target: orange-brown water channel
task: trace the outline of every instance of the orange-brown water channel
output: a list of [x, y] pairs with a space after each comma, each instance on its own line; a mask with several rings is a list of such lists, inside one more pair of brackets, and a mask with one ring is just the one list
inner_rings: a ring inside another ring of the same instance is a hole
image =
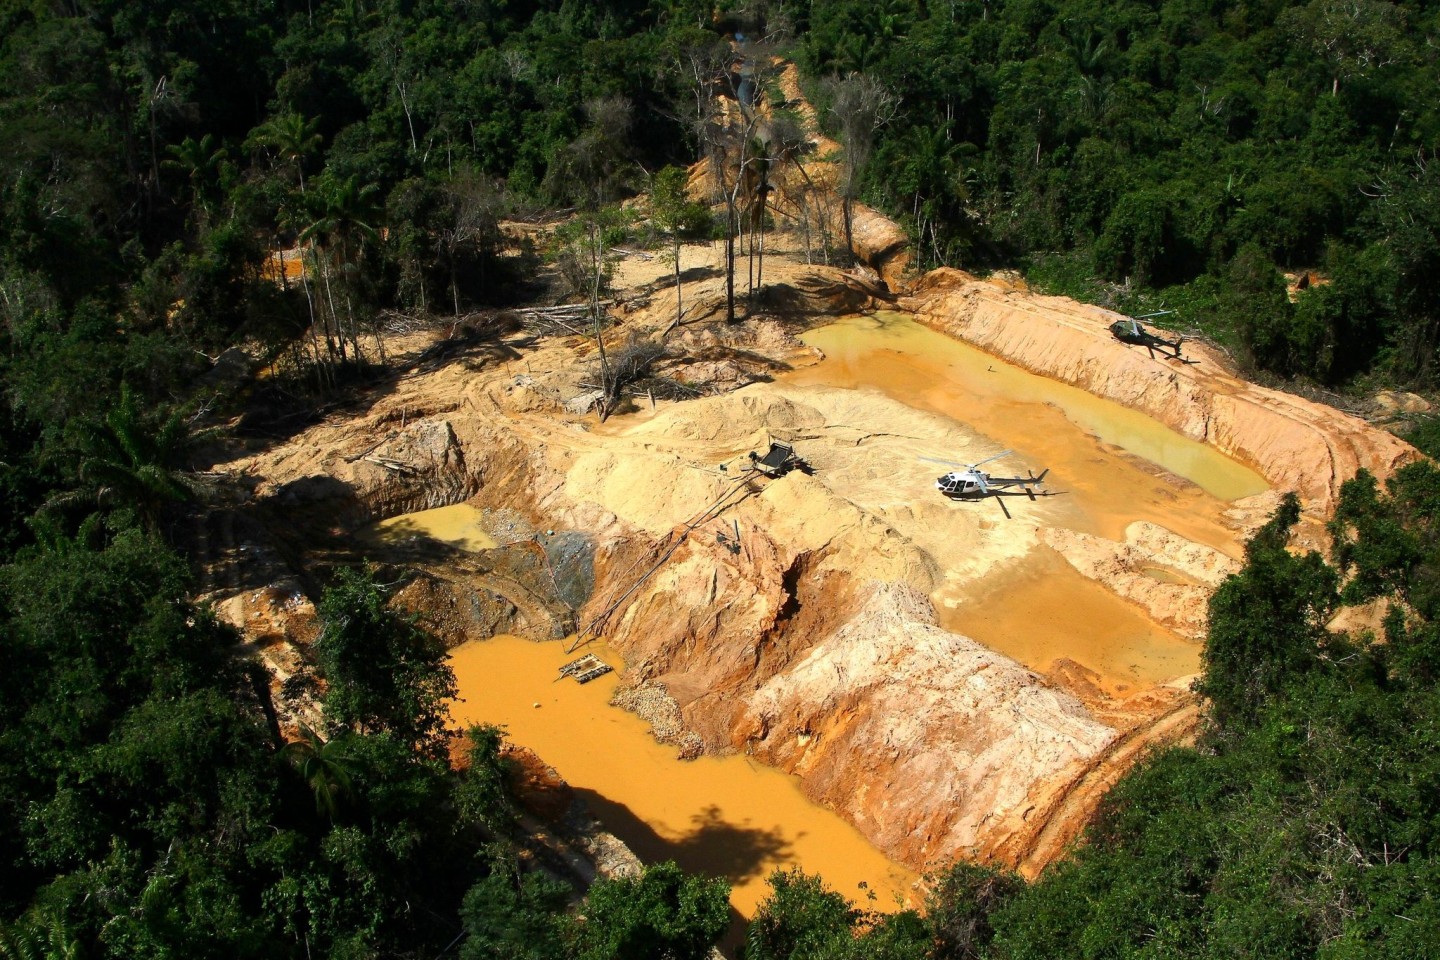
[[[821, 874], [830, 886], [857, 901], [874, 892], [876, 907], [888, 909], [914, 895], [915, 874], [887, 860], [849, 824], [803, 797], [797, 779], [738, 755], [678, 761], [674, 749], [654, 742], [647, 722], [608, 703], [618, 682], [615, 672], [582, 685], [559, 675], [559, 667], [579, 654], [568, 654], [562, 641], [535, 642], [505, 636], [467, 643], [450, 652], [463, 701], [452, 706], [452, 717], [459, 723], [493, 723], [505, 726], [509, 740], [532, 748], [576, 789], [602, 823], [646, 862], [674, 860], [689, 871], [728, 878], [732, 885], [732, 906], [747, 919], [768, 890], [764, 879], [777, 868], [796, 865]], [[621, 660], [598, 644], [584, 647], [618, 668]]]

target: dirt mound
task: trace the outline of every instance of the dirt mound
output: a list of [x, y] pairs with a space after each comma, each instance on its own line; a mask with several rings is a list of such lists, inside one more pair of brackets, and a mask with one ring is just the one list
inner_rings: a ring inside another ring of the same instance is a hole
[[[753, 694], [734, 735], [752, 754], [800, 775], [811, 798], [842, 812], [886, 852], [904, 862], [937, 865], [961, 855], [1012, 860], [1039, 792], [1104, 749], [1118, 734], [1092, 719], [1076, 699], [1039, 684], [1035, 675], [967, 638], [939, 629], [927, 599], [908, 585], [872, 583], [855, 614]], [[865, 775], [857, 784], [855, 758], [864, 756]]]
[[713, 444], [725, 444], [752, 448], [767, 433], [778, 438], [792, 439], [796, 434], [817, 429], [826, 422], [818, 410], [801, 405], [789, 398], [762, 391], [749, 390], [671, 408], [636, 429], [633, 436], [662, 438], [668, 444], [678, 440], [701, 440]]
[[1240, 564], [1216, 549], [1187, 540], [1153, 523], [1135, 522], [1127, 529], [1124, 543], [1071, 530], [1050, 527], [1042, 532], [1041, 539], [1061, 554], [1077, 571], [1145, 609], [1151, 618], [1182, 635], [1198, 641], [1205, 637], [1208, 597], [1224, 578], [1239, 570]]

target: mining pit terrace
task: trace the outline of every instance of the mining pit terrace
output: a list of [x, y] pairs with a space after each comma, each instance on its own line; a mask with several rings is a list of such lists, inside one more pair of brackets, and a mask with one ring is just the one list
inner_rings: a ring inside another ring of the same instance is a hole
[[[720, 320], [715, 248], [687, 247], [683, 263], [690, 320], [676, 328], [667, 266], [632, 257], [621, 265], [612, 352], [635, 337], [664, 343], [656, 374], [687, 382], [692, 399], [658, 400], [649, 391], [603, 422], [581, 402], [594, 375], [594, 341], [579, 335], [504, 334], [434, 352], [454, 331], [396, 337], [387, 349], [410, 366], [318, 424], [216, 462], [239, 492], [206, 520], [208, 596], [267, 661], [287, 720], [317, 719], [308, 646], [317, 631], [313, 604], [330, 566], [370, 560], [403, 586], [395, 599], [449, 644], [461, 686], [456, 721], [502, 723], [637, 853], [732, 879], [737, 911], [752, 911], [770, 869], [798, 862], [848, 894], [875, 891], [879, 908], [914, 898], [915, 877], [963, 856], [1036, 873], [1072, 843], [1106, 789], [1149, 747], [1187, 737], [1200, 717], [1188, 684], [1198, 668], [1207, 593], [1237, 566], [1245, 537], [1272, 511], [1282, 486], [1298, 487], [1317, 518], [1339, 479], [1363, 464], [1382, 476], [1411, 454], [1404, 445], [1337, 412], [1273, 396], [1228, 374], [1217, 356], [1185, 369], [1125, 352], [1104, 333], [1110, 315], [954, 273], [922, 279], [903, 313], [860, 292], [843, 271], [778, 256], [766, 274], [785, 306], [730, 325]], [[921, 457], [973, 463], [1008, 449], [995, 474], [1049, 471], [1042, 496], [956, 502], [934, 489], [941, 467]], [[766, 478], [748, 468], [773, 439], [791, 444], [814, 470]], [[557, 675], [566, 658], [593, 648], [617, 671], [582, 687]]]

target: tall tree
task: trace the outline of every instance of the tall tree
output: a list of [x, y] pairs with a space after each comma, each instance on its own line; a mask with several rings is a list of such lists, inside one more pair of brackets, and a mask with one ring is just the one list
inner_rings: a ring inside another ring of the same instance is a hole
[[789, 870], [776, 870], [766, 880], [772, 891], [756, 910], [747, 930], [746, 957], [755, 960], [786, 960], [793, 957], [820, 957], [835, 949], [836, 945], [850, 940], [860, 913], [844, 896], [828, 888], [820, 876], [805, 873], [797, 867]]
[[847, 252], [854, 255], [853, 216], [853, 202], [858, 196], [860, 181], [873, 149], [876, 132], [893, 119], [899, 104], [898, 98], [876, 79], [867, 75], [853, 73], [843, 77], [831, 77], [826, 81], [827, 113], [834, 118], [842, 150], [839, 190], [842, 201]]
[[670, 258], [674, 268], [676, 307], [675, 319], [667, 330], [672, 329], [681, 323], [683, 315], [681, 271], [681, 246], [682, 234], [705, 216], [704, 208], [689, 199], [687, 192], [689, 173], [685, 168], [668, 166], [657, 173], [653, 178], [650, 202], [652, 219], [656, 227], [668, 234], [671, 242]]
[[247, 142], [250, 146], [273, 149], [281, 161], [293, 168], [299, 189], [303, 194], [306, 190], [304, 167], [306, 160], [318, 151], [323, 141], [319, 130], [320, 118], [307, 118], [297, 112], [287, 112], [271, 118], [252, 132]]
[[[77, 443], [81, 456], [78, 473], [83, 495], [93, 498], [102, 507], [131, 507], [151, 531], [158, 529], [164, 505], [194, 498], [205, 486], [180, 466], [195, 437], [192, 425], [179, 409], [159, 418], [143, 408], [140, 397], [123, 383], [116, 404], [98, 420], [83, 420], [78, 426], [79, 435]], [[74, 502], [76, 494], [66, 494], [51, 502], [55, 505]]]
[[324, 701], [327, 720], [335, 728], [349, 728], [362, 733], [388, 731], [426, 755], [438, 758], [447, 755], [447, 703], [456, 693], [456, 680], [446, 661], [443, 645], [407, 618], [388, 609], [384, 590], [369, 570], [341, 569], [317, 606], [324, 627], [315, 647], [320, 670], [328, 685]]
[[1203, 657], [1206, 673], [1197, 688], [1210, 700], [1212, 717], [1221, 729], [1244, 727], [1254, 722], [1263, 706], [1291, 680], [1317, 666], [1326, 637], [1325, 626], [1338, 601], [1336, 575], [1319, 554], [1313, 551], [1296, 557], [1287, 550], [1290, 532], [1301, 516], [1298, 497], [1288, 493], [1273, 518], [1253, 536], [1246, 547], [1246, 564], [1242, 571], [1226, 579], [1211, 597], [1209, 608], [1209, 635]]
[[[366, 304], [362, 296], [363, 262], [366, 246], [378, 240], [379, 232], [375, 224], [374, 197], [378, 189], [374, 184], [361, 184], [354, 178], [337, 179], [326, 176], [317, 181], [306, 202], [310, 220], [299, 232], [300, 241], [308, 246], [310, 263], [323, 281], [326, 337], [331, 357], [343, 363], [350, 359], [359, 362], [363, 356], [360, 346], [361, 312]], [[376, 340], [383, 360], [383, 343], [376, 331]], [[354, 356], [347, 356], [347, 341]]]
[[560, 272], [572, 295], [583, 298], [587, 304], [591, 331], [597, 350], [601, 393], [600, 412], [603, 421], [618, 403], [620, 385], [611, 367], [605, 335], [611, 321], [606, 306], [615, 257], [614, 247], [629, 221], [629, 215], [616, 206], [584, 211], [555, 234], [560, 245]]
[[198, 140], [188, 137], [179, 144], [166, 146], [167, 152], [170, 156], [162, 166], [176, 170], [184, 176], [190, 188], [192, 212], [198, 227], [206, 227], [213, 212], [213, 204], [216, 191], [221, 187], [226, 165], [227, 151], [222, 145], [217, 145], [213, 135], [208, 133]]
[[591, 887], [585, 907], [586, 919], [579, 932], [578, 960], [701, 960], [709, 955], [712, 946], [724, 931], [729, 919], [729, 884], [721, 879], [709, 880], [684, 874], [672, 861], [648, 867], [641, 876], [604, 880]]
[[328, 741], [307, 727], [301, 727], [300, 738], [287, 742], [281, 751], [285, 760], [296, 770], [315, 796], [317, 812], [327, 816], [333, 823], [344, 804], [348, 802], [352, 793], [353, 765], [341, 742], [333, 739]]
[[461, 313], [460, 278], [463, 262], [478, 266], [481, 274], [477, 281], [482, 291], [488, 282], [484, 272], [501, 244], [500, 221], [507, 207], [507, 199], [499, 184], [473, 170], [462, 170], [444, 182], [441, 191], [445, 205], [440, 233], [441, 247], [445, 252], [449, 267], [452, 308], [456, 317]]

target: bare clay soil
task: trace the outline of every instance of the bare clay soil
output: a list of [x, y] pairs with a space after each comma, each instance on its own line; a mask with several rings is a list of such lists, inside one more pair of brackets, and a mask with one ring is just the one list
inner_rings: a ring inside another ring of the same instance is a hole
[[[799, 339], [806, 330], [874, 306], [874, 278], [809, 261], [798, 238], [780, 233], [766, 243], [764, 309], [726, 325], [717, 246], [685, 246], [681, 264], [686, 322], [674, 328], [673, 267], [653, 252], [634, 252], [619, 262], [611, 353], [641, 339], [666, 345], [656, 373], [688, 384], [690, 400], [656, 401], [646, 392], [605, 423], [578, 403], [594, 380], [595, 344], [581, 335], [517, 335], [410, 368], [311, 429], [217, 465], [249, 493], [223, 520], [212, 520], [211, 596], [266, 657], [295, 720], [314, 712], [313, 691], [304, 682], [321, 568], [366, 557], [417, 578], [404, 595], [452, 644], [504, 632], [539, 639], [589, 631], [624, 658], [620, 695], [683, 754], [740, 752], [798, 776], [808, 797], [838, 812], [892, 859], [921, 870], [964, 855], [1036, 871], [1066, 848], [1111, 782], [1149, 746], [1188, 735], [1199, 718], [1184, 678], [1195, 671], [1206, 593], [1234, 567], [1244, 536], [1274, 503], [1274, 491], [1231, 504], [1078, 428], [1068, 441], [1038, 411], [1005, 432], [935, 395], [935, 374], [876, 385], [829, 377], [823, 352]], [[1383, 474], [1411, 454], [1404, 445], [1345, 416], [1260, 390], [1205, 366], [1176, 369], [1111, 345], [1103, 312], [1027, 295], [952, 272], [923, 279], [903, 304], [931, 328], [976, 342], [996, 356], [1127, 404], [1243, 461], [1275, 485], [1298, 488], [1319, 517], [1340, 480], [1362, 465]], [[1073, 495], [1012, 502], [1012, 521], [984, 504], [951, 504], [932, 489], [939, 468], [916, 459], [916, 451], [969, 460], [1041, 441], [1076, 453], [1050, 483]], [[411, 537], [386, 545], [356, 534], [373, 521], [465, 502], [489, 528], [477, 551]], [[775, 438], [791, 442], [816, 469], [772, 479], [748, 472], [748, 455]], [[445, 328], [390, 342], [391, 356], [420, 358]], [[1041, 636], [1046, 615], [1073, 632]], [[867, 232], [889, 236], [862, 211]]]

